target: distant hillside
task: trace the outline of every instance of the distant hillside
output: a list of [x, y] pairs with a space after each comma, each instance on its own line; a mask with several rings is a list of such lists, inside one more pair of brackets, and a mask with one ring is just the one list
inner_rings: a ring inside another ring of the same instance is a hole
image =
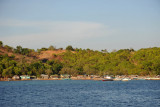
[[17, 53], [16, 54], [13, 50], [9, 50], [5, 47], [0, 47], [0, 55], [7, 55], [11, 57], [15, 57], [13, 58], [17, 61], [21, 61], [23, 59], [29, 63], [30, 63], [36, 60], [36, 61], [39, 60], [44, 60], [42, 59], [51, 60], [53, 59], [62, 60], [61, 56], [58, 56], [61, 54], [66, 52], [66, 50], [49, 50], [38, 52], [30, 52], [30, 54], [28, 55], [24, 55]]
[[133, 49], [121, 49], [117, 51], [110, 52], [110, 53], [105, 50], [101, 52], [88, 49], [73, 49], [72, 46], [67, 46], [66, 50], [60, 49], [56, 49], [55, 47], [51, 46], [48, 48], [43, 48], [35, 50], [26, 48], [22, 48], [20, 45], [15, 48], [5, 45], [0, 41], [0, 77], [11, 77], [14, 75], [34, 75], [38, 77], [42, 74], [52, 75], [53, 74], [69, 74], [74, 76], [79, 75], [98, 75], [102, 76], [105, 75], [160, 75], [160, 49], [159, 47], [147, 48], [136, 51]]
[[34, 60], [36, 59], [33, 57], [31, 57], [24, 55], [16, 53], [15, 53], [11, 50], [9, 50], [5, 47], [0, 47], [0, 55], [8, 55], [8, 56], [13, 58], [15, 60], [19, 62], [20, 61], [23, 59], [27, 62], [29, 63], [33, 61]]
[[39, 55], [37, 55], [37, 58], [41, 60], [42, 59], [49, 59], [47, 60], [56, 59], [61, 60], [61, 57], [59, 55], [66, 52], [66, 50], [47, 50], [45, 51], [41, 51]]

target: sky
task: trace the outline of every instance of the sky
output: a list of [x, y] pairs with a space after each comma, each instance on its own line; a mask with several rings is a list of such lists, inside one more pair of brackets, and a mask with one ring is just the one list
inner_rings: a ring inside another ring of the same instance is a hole
[[132, 48], [136, 50], [143, 48], [156, 47], [160, 47], [160, 0], [0, 0], [0, 41], [3, 41], [4, 44], [15, 47], [19, 45], [25, 48], [38, 49], [36, 48], [49, 47], [51, 44], [57, 48], [65, 48], [70, 45], [74, 48], [80, 48], [85, 49], [89, 48], [95, 50], [99, 50], [106, 49], [109, 51]]

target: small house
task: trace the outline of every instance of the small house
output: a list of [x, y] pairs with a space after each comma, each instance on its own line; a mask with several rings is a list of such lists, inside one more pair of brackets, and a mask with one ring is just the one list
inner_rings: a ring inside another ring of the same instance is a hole
[[49, 76], [44, 74], [41, 74], [41, 79], [49, 79]]
[[84, 78], [84, 76], [82, 75], [77, 75], [78, 80], [79, 79]]
[[92, 78], [101, 78], [101, 77], [96, 75]]
[[86, 79], [86, 75], [77, 75], [77, 79]]
[[70, 75], [68, 74], [61, 74], [61, 78], [70, 78]]
[[26, 75], [22, 75], [19, 77], [23, 80], [29, 80], [30, 78], [30, 76]]

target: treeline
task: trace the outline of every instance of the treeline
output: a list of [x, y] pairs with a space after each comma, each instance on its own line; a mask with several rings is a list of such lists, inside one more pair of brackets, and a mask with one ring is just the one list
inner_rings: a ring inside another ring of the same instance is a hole
[[[102, 52], [88, 49], [73, 49], [72, 46], [68, 46], [67, 48], [66, 46], [66, 52], [58, 55], [62, 58], [61, 62], [60, 60], [54, 60], [54, 59], [44, 62], [40, 60], [35, 60], [30, 63], [25, 62], [25, 58], [20, 61], [16, 61], [14, 57], [15, 56], [1, 55], [0, 56], [0, 77], [11, 77], [14, 75], [34, 75], [38, 77], [42, 74], [52, 75], [53, 74], [69, 74], [73, 76], [80, 75], [101, 75], [99, 76], [106, 75], [160, 75], [160, 48], [156, 47], [152, 48], [141, 49], [137, 51], [133, 49], [123, 49], [116, 51], [110, 52], [110, 53], [105, 50], [102, 50]], [[12, 49], [14, 53], [16, 53], [24, 55], [30, 55], [30, 52], [33, 52], [33, 50], [27, 48], [27, 49], [18, 46], [16, 49]], [[2, 43], [0, 41], [0, 47], [4, 47]], [[51, 49], [49, 50], [55, 49], [54, 47], [51, 47], [46, 50]]]
[[42, 63], [42, 61], [38, 61], [30, 63], [26, 63], [25, 60], [21, 62], [16, 62], [13, 57], [9, 57], [8, 55], [0, 55], [0, 77], [9, 78], [7, 77], [12, 77], [14, 75], [33, 75], [39, 77], [40, 77], [41, 74], [45, 74], [50, 75], [55, 74], [59, 74], [59, 72], [62, 68], [63, 66], [61, 62], [52, 60], [50, 61], [45, 62], [47, 63]]
[[18, 46], [15, 48], [12, 47], [7, 45], [3, 45], [3, 43], [4, 42], [0, 41], [0, 48], [4, 48], [5, 49], [9, 52], [14, 52], [12, 53], [20, 54], [28, 56], [32, 56], [32, 52], [36, 52], [34, 51], [36, 50], [27, 48], [22, 48], [22, 46]]
[[81, 50], [83, 49], [78, 50], [74, 53], [69, 51], [63, 54], [63, 69], [59, 72], [63, 73], [72, 74], [78, 75], [77, 74], [97, 75], [159, 75], [160, 73], [160, 48], [154, 47], [156, 48], [139, 49], [141, 50], [135, 51], [132, 49], [121, 49], [121, 50], [109, 53], [105, 53], [97, 51], [89, 50], [91, 49], [85, 50]]
[[[2, 41], [0, 41], [0, 48], [4, 48], [9, 52], [11, 52], [23, 55], [30, 56], [35, 56], [35, 52], [38, 53], [42, 52], [40, 51], [54, 50], [63, 50], [63, 48], [56, 48], [56, 46], [51, 45], [47, 48], [43, 47], [41, 49], [33, 50], [35, 49], [24, 48], [21, 46], [16, 46], [16, 48], [10, 47], [12, 46], [4, 45]], [[74, 48], [70, 45], [69, 44], [66, 48], [66, 50], [75, 51], [75, 49], [72, 49]]]

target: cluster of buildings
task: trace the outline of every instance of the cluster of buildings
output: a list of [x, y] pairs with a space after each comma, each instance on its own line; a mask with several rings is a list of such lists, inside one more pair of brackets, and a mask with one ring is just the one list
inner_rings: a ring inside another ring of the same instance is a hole
[[59, 77], [58, 75], [52, 75], [50, 76], [43, 74], [42, 73], [40, 77], [26, 75], [20, 75], [22, 76], [14, 75], [12, 78], [12, 80], [43, 80], [54, 79], [52, 80], [56, 79], [55, 80], [57, 79], [58, 81]]
[[66, 74], [57, 75], [55, 74], [56, 75], [51, 75], [49, 76], [45, 74], [41, 74], [40, 77], [25, 75], [20, 75], [22, 76], [14, 75], [12, 78], [12, 80], [63, 80], [67, 79], [76, 80], [97, 80], [102, 79], [102, 77], [94, 75], [81, 75], [73, 76]]
[[14, 75], [11, 80], [67, 80], [65, 79], [70, 80], [70, 79], [73, 80], [101, 80], [109, 78], [111, 79], [112, 78], [114, 80], [121, 80], [125, 79], [132, 80], [160, 80], [160, 75], [152, 77], [146, 76], [131, 75], [127, 76], [126, 75], [118, 76], [119, 75], [115, 76], [108, 76], [108, 75], [101, 77], [103, 76], [91, 75], [82, 75], [72, 76], [67, 74], [57, 75], [58, 74], [47, 76], [49, 75], [43, 74], [41, 74], [40, 77], [25, 75], [17, 76], [19, 75]]

